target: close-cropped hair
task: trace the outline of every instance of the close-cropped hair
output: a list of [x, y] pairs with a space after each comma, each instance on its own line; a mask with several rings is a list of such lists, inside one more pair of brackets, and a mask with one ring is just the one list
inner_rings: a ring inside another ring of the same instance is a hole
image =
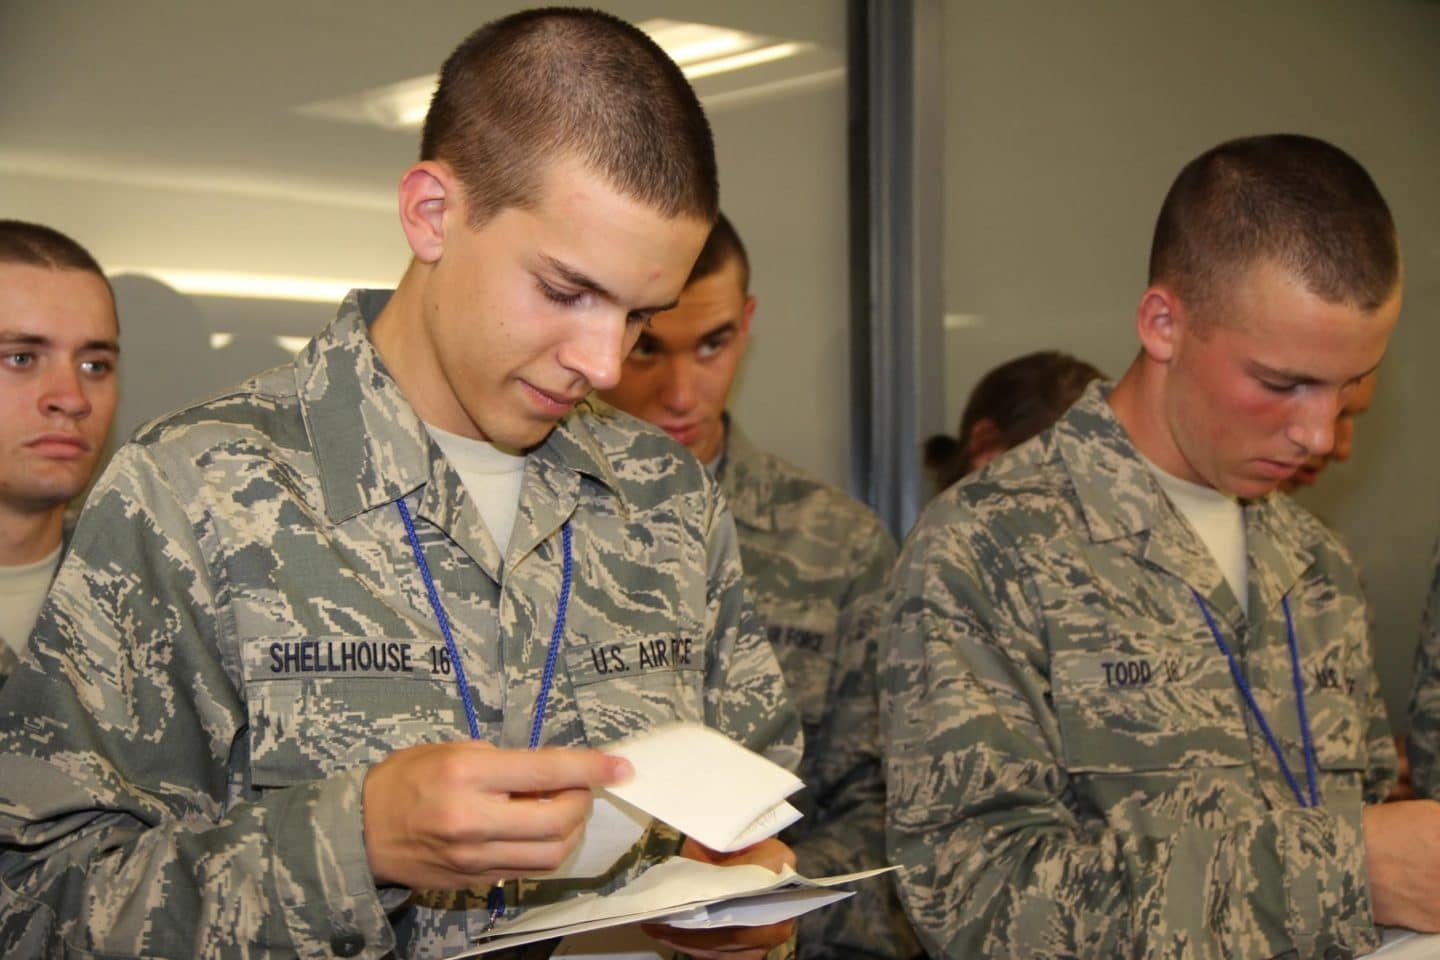
[[14, 219], [0, 219], [0, 263], [26, 264], [53, 269], [72, 269], [90, 272], [109, 282], [100, 265], [84, 247], [68, 236], [48, 226]]
[[1398, 241], [1391, 213], [1372, 178], [1353, 157], [1330, 143], [1304, 135], [1278, 134], [1234, 139], [1210, 149], [1186, 165], [1170, 188], [1156, 224], [1150, 259], [1149, 284], [1167, 284], [1202, 316], [1223, 314], [1226, 288], [1246, 271], [1268, 261], [1285, 270], [1312, 294], [1328, 302], [1349, 304], [1369, 313], [1387, 301], [1398, 286], [1401, 268]]
[[455, 171], [465, 189], [471, 224], [477, 226], [508, 207], [530, 208], [539, 200], [540, 179], [548, 163], [575, 158], [621, 194], [670, 217], [686, 216], [713, 222], [718, 210], [718, 183], [712, 133], [699, 101], [677, 65], [643, 31], [609, 14], [580, 8], [546, 8], [517, 13], [482, 26], [459, 45], [446, 61], [422, 131], [421, 159], [443, 161]]
[[730, 220], [720, 212], [686, 282], [687, 287], [720, 271], [733, 261], [739, 264], [743, 291], [749, 294], [750, 267], [747, 253], [742, 241]]
[[992, 421], [998, 433], [998, 446], [1004, 450], [1012, 449], [1053, 425], [1080, 396], [1091, 381], [1104, 378], [1102, 372], [1087, 362], [1060, 351], [1038, 351], [1010, 360], [988, 371], [971, 391], [960, 419], [958, 437], [942, 434], [931, 436], [924, 444], [924, 463], [935, 477], [938, 490], [948, 488], [972, 470], [971, 438], [977, 424], [983, 420]]

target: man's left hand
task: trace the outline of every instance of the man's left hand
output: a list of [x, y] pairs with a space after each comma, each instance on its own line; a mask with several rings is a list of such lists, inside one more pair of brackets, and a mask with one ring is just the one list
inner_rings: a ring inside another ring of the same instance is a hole
[[[728, 927], [709, 930], [684, 930], [658, 924], [642, 924], [641, 929], [653, 939], [699, 960], [761, 960], [772, 949], [786, 942], [794, 933], [795, 923], [793, 919], [781, 923], [751, 927]], [[721, 866], [759, 865], [776, 872], [787, 865], [793, 868], [796, 862], [794, 852], [786, 845], [773, 837], [733, 853], [722, 853], [710, 850], [687, 837], [679, 853], [683, 857]]]

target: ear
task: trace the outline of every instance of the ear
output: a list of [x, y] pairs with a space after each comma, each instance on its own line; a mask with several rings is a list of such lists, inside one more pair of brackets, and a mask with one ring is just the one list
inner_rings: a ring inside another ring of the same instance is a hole
[[445, 234], [445, 216], [447, 209], [454, 206], [458, 197], [458, 183], [446, 167], [433, 161], [422, 161], [409, 168], [402, 176], [399, 187], [399, 210], [402, 227], [415, 259], [425, 263], [433, 263], [439, 260], [443, 250]]
[[751, 324], [757, 305], [757, 301], [755, 295], [747, 295], [744, 305], [740, 322], [740, 331], [742, 335], [748, 336], [750, 330]]
[[1179, 298], [1172, 289], [1164, 285], [1153, 285], [1143, 293], [1137, 312], [1136, 321], [1137, 331], [1143, 351], [1149, 359], [1158, 363], [1168, 363], [1173, 357], [1184, 319], [1184, 308]]

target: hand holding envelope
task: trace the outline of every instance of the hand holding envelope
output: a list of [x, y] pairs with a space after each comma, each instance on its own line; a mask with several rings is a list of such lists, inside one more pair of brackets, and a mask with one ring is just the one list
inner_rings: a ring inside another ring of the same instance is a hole
[[641, 837], [651, 817], [666, 823], [710, 850], [726, 853], [748, 848], [774, 835], [800, 818], [801, 813], [784, 799], [804, 786], [795, 775], [710, 728], [697, 724], [677, 724], [606, 747], [607, 755], [628, 759], [635, 773], [627, 782], [596, 791], [595, 803], [581, 842], [557, 870], [543, 875], [547, 879], [594, 877], [604, 872]]
[[[656, 923], [641, 924], [641, 929], [658, 942], [698, 960], [762, 960], [771, 949], [785, 942], [794, 934], [796, 920], [792, 917], [763, 918], [766, 922], [742, 922], [737, 914], [732, 917], [736, 922], [721, 930], [697, 929], [695, 922], [682, 920], [674, 924]], [[732, 853], [721, 853], [704, 847], [688, 837], [679, 853], [681, 857], [703, 863], [724, 867], [755, 865], [765, 867], [778, 875], [794, 869], [796, 862], [795, 853], [778, 839], [770, 838]], [[719, 906], [715, 912], [706, 911], [706, 920], [720, 920]]]
[[[785, 799], [804, 785], [796, 776], [709, 728], [691, 723], [653, 731], [605, 748], [607, 754], [629, 760], [635, 774], [624, 783], [599, 790], [582, 841], [551, 878], [595, 876], [607, 870], [641, 835], [653, 815], [688, 837], [683, 856], [662, 861], [626, 885], [606, 895], [589, 894], [527, 910], [496, 925], [468, 957], [540, 940], [644, 921], [656, 921], [656, 937], [701, 957], [724, 944], [726, 956], [745, 956], [748, 945], [757, 957], [784, 937], [788, 920], [851, 895], [830, 887], [884, 873], [886, 869], [813, 881], [795, 874], [789, 848], [769, 838], [801, 816]], [[751, 942], [731, 929], [723, 935], [704, 932], [739, 926], [753, 927]]]

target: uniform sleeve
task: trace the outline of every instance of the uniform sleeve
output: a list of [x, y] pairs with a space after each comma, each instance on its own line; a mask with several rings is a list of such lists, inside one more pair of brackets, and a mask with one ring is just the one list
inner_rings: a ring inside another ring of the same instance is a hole
[[[857, 571], [847, 593], [838, 630], [838, 660], [830, 678], [824, 719], [812, 745], [814, 783], [807, 784], [815, 799], [814, 821], [795, 845], [800, 872], [812, 878], [885, 866], [884, 827], [885, 790], [879, 745], [876, 647], [884, 583], [896, 556], [894, 540], [876, 522], [872, 536], [858, 536], [852, 569]], [[902, 908], [891, 875], [854, 884], [855, 896], [835, 906], [804, 915], [799, 922], [799, 957], [909, 958], [922, 952]]]
[[713, 655], [707, 665], [705, 703], [707, 724], [792, 771], [799, 768], [803, 747], [799, 713], [786, 688], [777, 659], [744, 592], [737, 536], [733, 518], [717, 488], [709, 484], [712, 493], [706, 527], [707, 631]]
[[1420, 635], [1415, 657], [1409, 710], [1410, 716], [1410, 730], [1407, 747], [1413, 782], [1417, 797], [1440, 799], [1440, 542], [1437, 542], [1433, 576], [1427, 606], [1422, 618]]
[[892, 861], [902, 866], [901, 893], [923, 943], [932, 954], [949, 958], [1086, 956], [1125, 957], [1269, 957], [1295, 948], [1301, 957], [1321, 956], [1335, 945], [1353, 951], [1374, 947], [1358, 803], [1346, 809], [1281, 809], [1250, 819], [1207, 826], [1201, 817], [1163, 838], [1123, 834], [1078, 807], [1061, 755], [1040, 625], [1022, 570], [990, 533], [963, 517], [959, 522], [923, 523], [901, 557], [887, 604], [892, 625], [882, 634], [880, 695], [888, 790], [887, 841]]
[[1367, 804], [1383, 802], [1394, 787], [1398, 776], [1398, 760], [1393, 733], [1378, 673], [1374, 663], [1374, 649], [1376, 641], [1373, 612], [1367, 605], [1367, 628], [1361, 650], [1361, 670], [1368, 679], [1363, 695], [1362, 713], [1367, 718], [1366, 741], [1366, 754], [1367, 760], [1364, 784], [1364, 799]]
[[203, 515], [192, 516], [146, 451], [133, 445], [122, 448], [94, 492], [16, 676], [0, 695], [0, 955], [140, 957], [381, 956], [395, 943], [369, 872], [361, 829], [362, 769], [233, 803], [247, 791], [230, 776], [231, 765], [243, 770], [245, 709], [235, 684], [240, 671], [225, 643], [225, 585], [214, 581], [204, 559], [233, 545], [215, 543]]

